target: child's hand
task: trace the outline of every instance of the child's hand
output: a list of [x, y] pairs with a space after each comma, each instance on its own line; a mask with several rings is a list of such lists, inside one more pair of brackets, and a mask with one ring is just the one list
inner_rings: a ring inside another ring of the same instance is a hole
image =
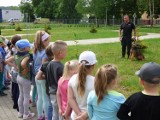
[[87, 112], [82, 112], [79, 114], [78, 115], [75, 120], [87, 120], [88, 119], [88, 115]]
[[122, 41], [122, 37], [120, 37], [119, 40]]
[[63, 116], [63, 114], [61, 109], [59, 109], [59, 115]]
[[75, 120], [83, 120], [82, 116], [82, 112], [80, 113], [76, 116]]
[[62, 115], [64, 120], [69, 120], [69, 116], [65, 113], [67, 112], [63, 113], [63, 115]]
[[29, 68], [25, 68], [22, 72], [22, 75], [26, 75], [29, 71]]

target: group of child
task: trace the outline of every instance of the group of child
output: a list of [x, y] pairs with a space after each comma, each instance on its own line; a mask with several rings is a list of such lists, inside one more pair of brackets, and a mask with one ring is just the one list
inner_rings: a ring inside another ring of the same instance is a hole
[[[18, 118], [29, 119], [35, 116], [35, 114], [29, 111], [29, 104], [30, 98], [31, 84], [33, 85], [32, 104], [36, 104], [38, 116], [37, 114], [38, 120], [119, 120], [160, 120], [159, 112], [160, 108], [160, 102], [159, 89], [158, 91], [160, 80], [160, 65], [154, 62], [150, 62], [143, 65], [140, 70], [136, 72], [140, 79], [140, 84], [144, 87], [143, 91], [136, 93], [132, 95], [126, 100], [124, 95], [114, 90], [117, 83], [117, 78], [118, 74], [117, 67], [112, 64], [106, 64], [101, 66], [97, 71], [94, 78], [93, 72], [97, 62], [96, 55], [93, 51], [85, 51], [80, 54], [78, 60], [69, 60], [63, 65], [61, 61], [66, 57], [67, 53], [67, 44], [63, 41], [59, 40], [49, 44], [50, 40], [50, 35], [43, 31], [37, 31], [33, 46], [32, 47], [29, 41], [21, 38], [20, 36], [16, 35], [12, 37], [11, 42], [12, 46], [11, 51], [12, 53], [9, 58], [5, 60], [1, 49], [5, 50], [4, 49], [4, 41], [0, 38], [0, 58], [1, 62], [0, 67], [0, 73], [3, 77], [4, 67], [6, 65], [12, 66], [9, 72], [12, 77], [12, 93], [14, 104], [13, 108], [17, 108], [18, 112]], [[0, 87], [3, 83], [3, 79], [0, 75]], [[31, 46], [33, 49], [33, 57], [31, 54], [30, 50]]]

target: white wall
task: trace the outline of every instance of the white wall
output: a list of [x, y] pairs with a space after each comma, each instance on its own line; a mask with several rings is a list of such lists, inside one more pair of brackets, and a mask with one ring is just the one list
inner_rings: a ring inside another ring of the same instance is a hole
[[23, 14], [19, 11], [21, 10], [2, 10], [2, 17], [3, 21], [7, 21], [11, 18], [19, 19], [22, 20], [23, 18]]

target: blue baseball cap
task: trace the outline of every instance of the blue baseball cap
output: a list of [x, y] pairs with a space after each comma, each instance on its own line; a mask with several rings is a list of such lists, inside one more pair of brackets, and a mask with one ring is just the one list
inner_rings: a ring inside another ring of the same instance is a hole
[[22, 39], [16, 42], [16, 46], [20, 49], [23, 49], [27, 47], [31, 47], [31, 46], [30, 42], [26, 39]]

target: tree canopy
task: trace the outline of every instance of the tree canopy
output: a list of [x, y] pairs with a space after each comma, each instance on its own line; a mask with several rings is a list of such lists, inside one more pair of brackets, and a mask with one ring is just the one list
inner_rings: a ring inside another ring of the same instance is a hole
[[20, 4], [20, 9], [21, 11], [24, 15], [24, 20], [27, 21], [33, 21], [35, 16], [34, 17], [34, 12], [33, 5], [31, 3], [27, 2], [23, 3]]
[[141, 18], [140, 17], [146, 10], [149, 15], [151, 14], [155, 16], [158, 16], [160, 13], [160, 5], [159, 7], [160, 1], [158, 0], [32, 0], [31, 4], [32, 8], [31, 10], [29, 6], [28, 7], [24, 7], [28, 5], [29, 4], [21, 3], [21, 8], [24, 11], [29, 8], [28, 13], [33, 14], [33, 13], [38, 17], [48, 18], [53, 19], [80, 19], [83, 15], [87, 15], [98, 18], [99, 19], [106, 19], [106, 13], [108, 17], [111, 18], [114, 16], [116, 17], [114, 18], [121, 18], [122, 15], [127, 14], [132, 17], [136, 13], [137, 18]]

